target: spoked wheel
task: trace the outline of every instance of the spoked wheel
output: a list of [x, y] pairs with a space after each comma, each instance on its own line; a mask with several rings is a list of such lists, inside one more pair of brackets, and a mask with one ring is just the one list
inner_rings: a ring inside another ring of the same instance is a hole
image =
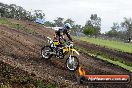
[[51, 50], [50, 46], [44, 46], [41, 50], [41, 54], [43, 59], [50, 59], [52, 56], [51, 51], [52, 53], [52, 48]]
[[66, 62], [66, 66], [69, 71], [76, 71], [78, 69], [79, 65], [79, 61], [77, 57], [75, 56], [71, 56], [67, 58]]

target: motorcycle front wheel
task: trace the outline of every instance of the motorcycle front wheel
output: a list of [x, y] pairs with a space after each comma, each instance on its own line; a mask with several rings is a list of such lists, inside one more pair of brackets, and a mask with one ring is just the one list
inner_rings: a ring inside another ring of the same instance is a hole
[[41, 52], [42, 58], [48, 60], [46, 59], [50, 59], [53, 55], [50, 53], [53, 51], [51, 47], [49, 46], [43, 46], [45, 47], [41, 48]]
[[69, 56], [66, 60], [66, 68], [70, 71], [76, 71], [78, 69], [79, 65], [79, 61], [77, 57], [75, 56]]

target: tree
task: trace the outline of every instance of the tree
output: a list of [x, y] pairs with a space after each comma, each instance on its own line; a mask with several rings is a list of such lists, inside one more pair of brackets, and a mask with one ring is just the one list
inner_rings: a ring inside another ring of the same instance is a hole
[[120, 25], [117, 23], [113, 23], [113, 26], [110, 28], [118, 31], [119, 29], [120, 31]]
[[49, 27], [54, 27], [54, 24], [52, 22], [48, 21], [46, 21], [45, 23], [44, 21], [44, 26]]
[[31, 12], [30, 11], [26, 11], [26, 19], [30, 21], [33, 21], [34, 20]]
[[18, 7], [14, 4], [10, 4], [9, 6], [10, 10], [10, 18], [15, 18], [16, 16], [16, 7]]
[[17, 6], [16, 11], [16, 19], [22, 20], [21, 19], [27, 20], [26, 19], [26, 10], [21, 7], [22, 6]]
[[101, 28], [101, 18], [96, 15], [98, 14], [91, 14], [90, 20], [87, 21], [83, 29], [86, 31], [87, 29], [87, 32], [89, 28], [89, 33], [86, 33], [90, 35], [95, 35], [96, 36], [100, 34]]
[[111, 30], [106, 33], [109, 37], [117, 37], [118, 33], [119, 32], [115, 29], [113, 29]]
[[62, 27], [63, 26], [63, 22], [64, 18], [58, 17], [56, 17], [58, 18], [54, 20], [55, 23], [54, 24], [55, 26]]
[[81, 32], [81, 25], [75, 24], [75, 26], [74, 24], [72, 28], [78, 30], [76, 31]]
[[0, 3], [0, 11], [1, 17], [8, 17], [9, 11], [8, 13], [9, 9], [8, 11], [9, 8], [7, 4]]
[[111, 30], [107, 32], [107, 35], [110, 37], [118, 37], [118, 33], [119, 29], [120, 28], [118, 23], [113, 23], [113, 27], [112, 25]]
[[82, 31], [81, 25], [75, 24], [72, 26], [71, 34], [74, 35], [79, 35]]
[[84, 25], [86, 26], [83, 28], [83, 33], [86, 35], [95, 35], [96, 31], [97, 30], [93, 27], [88, 25]]
[[124, 27], [123, 29], [121, 25], [117, 23], [113, 23], [113, 26], [112, 26], [110, 31], [106, 32], [106, 34], [105, 35], [109, 37], [112, 37], [117, 38], [121, 40], [127, 39], [126, 38], [126, 30], [125, 32]]
[[68, 18], [65, 22], [64, 20], [64, 24], [67, 23], [68, 23], [72, 26], [73, 26], [75, 21], [74, 21], [70, 18]]
[[36, 17], [37, 19], [38, 17], [42, 19], [43, 17], [44, 19], [45, 15], [42, 10], [35, 10], [33, 16], [31, 12], [26, 10], [20, 6], [18, 6], [14, 4], [7, 5], [7, 4], [0, 3], [0, 17], [4, 17], [17, 19], [20, 20], [20, 19], [34, 21]]
[[132, 19], [130, 18], [124, 18], [124, 22], [121, 23], [122, 28], [123, 26], [124, 31], [126, 31], [127, 40], [128, 38], [130, 42], [132, 38]]
[[0, 3], [0, 17], [4, 17], [4, 7], [3, 9], [4, 5], [3, 3]]
[[41, 10], [35, 10], [34, 12], [34, 16], [35, 18], [39, 18], [43, 19], [45, 16], [44, 12]]
[[101, 18], [96, 15], [98, 14], [92, 14], [90, 18], [91, 23], [94, 28], [96, 29], [96, 31], [95, 35], [96, 35], [100, 34], [101, 28]]

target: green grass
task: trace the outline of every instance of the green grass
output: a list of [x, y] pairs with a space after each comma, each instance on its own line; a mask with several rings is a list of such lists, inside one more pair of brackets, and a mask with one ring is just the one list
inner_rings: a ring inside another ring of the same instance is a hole
[[131, 73], [132, 71], [132, 67], [119, 62], [120, 61], [114, 61], [110, 59], [105, 58], [101, 56], [97, 56], [97, 58], [101, 58], [99, 59], [106, 61], [115, 65], [117, 65], [125, 69], [130, 71]]
[[119, 51], [132, 53], [132, 44], [128, 43], [119, 42], [119, 41], [105, 40], [97, 38], [81, 37], [76, 37], [74, 38], [79, 39], [83, 41], [84, 41], [95, 44], [107, 47], [108, 48], [114, 49]]
[[4, 25], [10, 28], [16, 29], [17, 30], [21, 30], [26, 32], [30, 34], [34, 34], [34, 35], [38, 33], [34, 30], [28, 29], [25, 25], [13, 23], [6, 18], [0, 18], [0, 25]]

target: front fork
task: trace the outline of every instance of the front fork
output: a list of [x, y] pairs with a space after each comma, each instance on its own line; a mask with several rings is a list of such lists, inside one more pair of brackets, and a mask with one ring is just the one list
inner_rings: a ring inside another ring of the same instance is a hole
[[69, 63], [73, 64], [74, 62], [74, 58], [72, 58], [73, 54], [74, 54], [73, 50], [70, 51], [71, 53], [69, 57]]

